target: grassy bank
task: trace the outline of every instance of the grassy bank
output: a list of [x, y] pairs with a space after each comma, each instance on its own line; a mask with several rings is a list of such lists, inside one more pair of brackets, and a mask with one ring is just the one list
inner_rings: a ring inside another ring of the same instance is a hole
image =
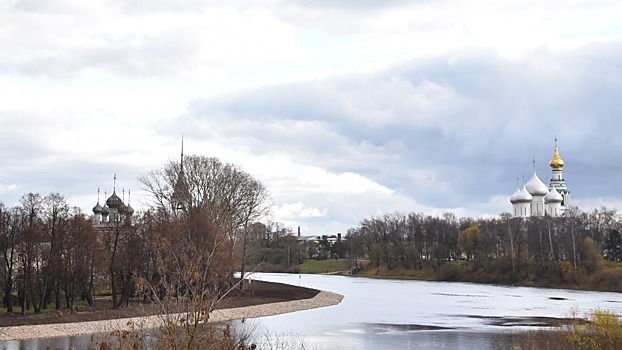
[[318, 274], [323, 273], [336, 273], [350, 270], [351, 260], [349, 259], [338, 259], [316, 260], [309, 259], [300, 265], [300, 273]]
[[592, 272], [581, 268], [574, 268], [568, 261], [555, 262], [546, 267], [535, 263], [513, 267], [502, 261], [483, 263], [475, 261], [450, 261], [440, 266], [425, 265], [420, 269], [408, 269], [400, 267], [389, 269], [384, 265], [377, 267], [369, 264], [355, 275], [372, 278], [405, 279], [436, 281], [472, 282], [486, 284], [493, 284], [570, 289], [618, 292], [622, 292], [622, 264], [605, 262]]
[[567, 261], [553, 262], [546, 266], [536, 263], [521, 264], [513, 266], [507, 261], [499, 260], [482, 263], [477, 261], [456, 261], [446, 262], [439, 266], [432, 264], [424, 264], [418, 269], [399, 267], [390, 269], [385, 265], [376, 266], [368, 260], [359, 260], [357, 264], [358, 268], [352, 271], [352, 260], [347, 259], [332, 259], [328, 260], [308, 260], [300, 265], [296, 266], [295, 272], [312, 274], [352, 272], [357, 277], [435, 281], [471, 282], [476, 283], [571, 289], [622, 292], [622, 264], [613, 262], [603, 262], [591, 272], [581, 268], [576, 268]]

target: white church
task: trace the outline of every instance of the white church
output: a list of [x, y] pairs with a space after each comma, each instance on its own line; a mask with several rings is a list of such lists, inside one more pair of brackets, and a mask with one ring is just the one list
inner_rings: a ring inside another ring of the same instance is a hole
[[556, 217], [563, 216], [565, 212], [571, 205], [571, 196], [563, 177], [562, 170], [564, 162], [559, 155], [557, 144], [557, 139], [555, 139], [555, 149], [553, 159], [548, 163], [552, 169], [552, 177], [548, 187], [540, 180], [535, 171], [535, 165], [533, 175], [528, 182], [514, 192], [510, 197], [510, 201], [512, 205], [512, 214], [514, 217], [549, 216]]

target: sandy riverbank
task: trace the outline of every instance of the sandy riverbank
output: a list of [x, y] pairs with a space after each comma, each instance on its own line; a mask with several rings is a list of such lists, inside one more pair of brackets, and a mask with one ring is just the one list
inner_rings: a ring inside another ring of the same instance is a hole
[[[117, 330], [128, 330], [144, 328], [148, 329], [159, 327], [161, 320], [160, 316], [146, 316], [140, 317], [83, 322], [4, 327], [0, 327], [0, 341], [69, 336], [109, 332]], [[341, 302], [343, 296], [332, 292], [322, 291], [312, 298], [266, 304], [215, 310], [210, 313], [209, 322], [220, 322], [224, 321], [269, 316], [335, 305]]]

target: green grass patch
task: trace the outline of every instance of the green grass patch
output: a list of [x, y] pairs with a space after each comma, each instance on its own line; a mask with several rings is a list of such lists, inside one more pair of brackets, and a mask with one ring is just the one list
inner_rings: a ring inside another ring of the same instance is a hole
[[315, 274], [322, 273], [331, 273], [343, 271], [346, 271], [350, 269], [350, 259], [337, 259], [319, 260], [315, 260], [309, 259], [300, 265], [300, 272], [303, 273]]
[[622, 262], [611, 261], [607, 260], [603, 260], [603, 266], [609, 268], [622, 269]]
[[356, 274], [357, 277], [380, 278], [410, 280], [415, 280], [436, 281], [436, 276], [434, 270], [431, 268], [426, 267], [422, 270], [406, 269], [401, 267], [390, 270], [383, 266], [379, 269], [369, 266]]

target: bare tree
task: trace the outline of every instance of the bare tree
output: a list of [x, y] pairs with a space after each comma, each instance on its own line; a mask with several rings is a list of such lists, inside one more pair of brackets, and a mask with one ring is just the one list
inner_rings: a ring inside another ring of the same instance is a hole
[[11, 210], [7, 208], [0, 202], [0, 251], [2, 251], [4, 279], [4, 304], [8, 312], [13, 312], [13, 289], [15, 280], [16, 266], [18, 253], [17, 244], [19, 237], [18, 222], [19, 224], [19, 213], [16, 209]]
[[[162, 324], [158, 338], [158, 345], [164, 348], [197, 349], [213, 344], [216, 340], [212, 328], [203, 325], [208, 319], [210, 313], [215, 307], [235, 286], [229, 285], [232, 243], [229, 236], [229, 228], [206, 212], [189, 214], [184, 221], [172, 221], [162, 220], [164, 214], [160, 212], [147, 212], [139, 221], [138, 226], [141, 235], [150, 237], [151, 248], [155, 253], [155, 277], [144, 275], [138, 279], [138, 289], [158, 308]], [[226, 336], [224, 340], [230, 339]]]
[[42, 198], [39, 194], [29, 193], [20, 198], [20, 226], [19, 230], [21, 231], [20, 254], [19, 259], [21, 263], [22, 274], [21, 279], [20, 301], [22, 315], [32, 306], [36, 313], [40, 311], [36, 297], [40, 294], [37, 293], [40, 268], [42, 266], [40, 250], [45, 243], [42, 234], [42, 222], [41, 218]]
[[[242, 239], [241, 250], [241, 274], [245, 273], [246, 248], [250, 225], [266, 216], [269, 212], [269, 195], [263, 184], [233, 164], [223, 163], [216, 158], [192, 155], [182, 159], [179, 163], [171, 161], [167, 163], [160, 169], [153, 170], [141, 175], [139, 179], [144, 188], [151, 196], [152, 207], [167, 211], [187, 221], [197, 220], [196, 216], [209, 215], [210, 219], [225, 229], [232, 246], [236, 248], [238, 239]], [[185, 179], [183, 182], [187, 188], [186, 198], [180, 198], [179, 184], [181, 176]], [[183, 216], [177, 212], [179, 201], [183, 201]], [[231, 249], [231, 258], [234, 258], [235, 250]]]
[[91, 223], [78, 208], [73, 208], [67, 223], [67, 230], [60, 258], [63, 271], [63, 285], [65, 293], [66, 304], [73, 314], [75, 309], [74, 304], [77, 295], [81, 295], [85, 297], [90, 306], [93, 304], [93, 282], [95, 261], [94, 260], [95, 254], [99, 249], [96, 233]]
[[64, 225], [68, 217], [69, 207], [63, 197], [57, 193], [52, 193], [43, 198], [42, 213], [42, 217], [44, 228], [44, 241], [48, 242], [49, 250], [44, 252], [43, 278], [40, 299], [39, 310], [47, 308], [52, 290], [50, 284], [52, 285], [55, 296], [55, 307], [57, 310], [61, 308], [61, 280], [60, 276], [62, 272], [61, 266], [61, 253], [64, 248]]

